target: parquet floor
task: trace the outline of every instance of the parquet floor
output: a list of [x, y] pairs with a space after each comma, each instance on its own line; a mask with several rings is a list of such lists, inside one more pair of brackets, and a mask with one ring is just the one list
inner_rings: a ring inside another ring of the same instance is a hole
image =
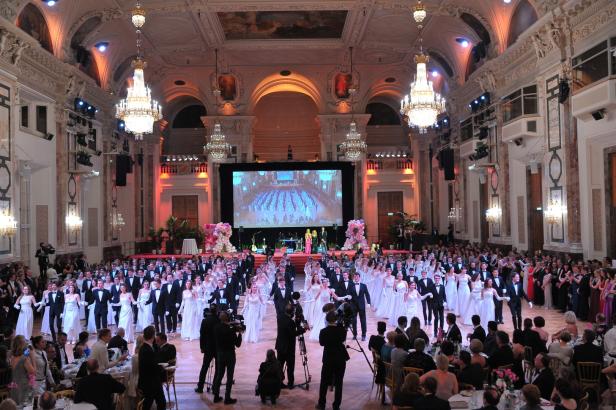
[[[229, 406], [213, 403], [211, 393], [197, 394], [193, 390], [196, 386], [202, 360], [198, 341], [184, 341], [177, 337], [169, 341], [176, 346], [178, 353], [176, 383], [179, 410], [210, 409], [232, 408], [237, 409], [258, 409], [271, 408], [272, 404], [262, 405], [259, 398], [254, 395], [254, 391], [260, 363], [264, 360], [267, 349], [274, 348], [276, 333], [276, 324], [274, 306], [268, 305], [267, 315], [265, 319], [260, 343], [244, 343], [236, 351], [237, 359], [232, 396], [238, 400], [237, 405]], [[376, 387], [371, 391], [372, 375], [362, 353], [350, 350], [351, 359], [347, 363], [343, 394], [342, 409], [382, 409], [379, 400], [375, 399]], [[291, 390], [283, 390], [276, 406], [280, 408], [305, 409], [313, 409], [318, 397], [318, 390], [320, 379], [322, 348], [318, 343], [306, 340], [309, 362], [309, 368], [312, 378], [308, 391], [298, 388]], [[537, 307], [531, 309], [525, 304], [523, 308], [523, 317], [543, 316], [546, 321], [546, 330], [551, 334], [564, 326], [563, 315], [556, 311]], [[296, 353], [295, 382], [300, 383], [304, 381], [302, 366], [299, 353]], [[368, 337], [376, 331], [377, 317], [370, 311], [367, 318], [368, 326]], [[513, 328], [508, 307], [504, 306], [505, 324], [499, 327], [512, 334]], [[333, 392], [329, 392], [326, 406], [330, 410], [333, 399]], [[459, 326], [464, 336], [471, 331], [471, 326]], [[354, 347], [356, 342], [349, 337], [348, 344]], [[368, 341], [360, 342], [366, 351]], [[433, 329], [426, 327], [426, 331], [430, 336]], [[303, 279], [299, 278], [297, 283], [303, 283]], [[371, 361], [371, 353], [367, 351], [368, 357]], [[580, 328], [588, 324], [579, 323]], [[224, 393], [224, 385], [220, 391]]]

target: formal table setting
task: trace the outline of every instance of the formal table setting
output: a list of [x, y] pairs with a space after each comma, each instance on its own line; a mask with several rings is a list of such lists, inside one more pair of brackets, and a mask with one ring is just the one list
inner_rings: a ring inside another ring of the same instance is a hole
[[[131, 373], [132, 369], [131, 359], [129, 356], [126, 360], [106, 370], [104, 373], [108, 374], [117, 379], [124, 378], [123, 383], [126, 384]], [[65, 376], [65, 380], [61, 381], [61, 384], [68, 386], [72, 385], [72, 381], [76, 378], [79, 370], [82, 365], [87, 359], [84, 358], [68, 364], [63, 367], [62, 370]]]
[[183, 240], [181, 254], [186, 255], [195, 255], [199, 253], [199, 250], [197, 246], [196, 239], [192, 238], [188, 238]]
[[[96, 406], [90, 403], [83, 402], [79, 403], [74, 403], [72, 400], [63, 398], [56, 401], [55, 410], [96, 410]], [[33, 405], [29, 405], [24, 407], [23, 406], [23, 410], [33, 410]]]
[[[449, 402], [451, 409], [478, 409], [484, 406], [483, 399], [484, 390], [464, 390], [459, 393], [449, 398]], [[517, 390], [513, 391], [505, 391], [502, 395], [498, 407], [499, 410], [516, 410], [525, 405], [521, 390]], [[554, 405], [550, 402], [541, 398], [540, 406], [543, 410], [554, 410]]]

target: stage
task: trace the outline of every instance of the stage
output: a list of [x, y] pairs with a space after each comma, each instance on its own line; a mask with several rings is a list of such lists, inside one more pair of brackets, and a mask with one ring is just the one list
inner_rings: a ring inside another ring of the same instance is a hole
[[[304, 266], [309, 257], [318, 260], [321, 258], [322, 254], [306, 254], [302, 252], [286, 254], [298, 273], [303, 271]], [[189, 259], [193, 258], [193, 255], [180, 254], [136, 254], [129, 257], [139, 259], [167, 259], [174, 257], [177, 259]], [[385, 256], [392, 255], [405, 255], [409, 253], [409, 251], [401, 250], [384, 250], [383, 253]], [[352, 257], [357, 252], [353, 251], [329, 251], [328, 254], [333, 254], [339, 257], [343, 254]], [[255, 257], [255, 264], [259, 265], [265, 262], [266, 257], [264, 254], [252, 253]], [[280, 249], [276, 249], [274, 256], [274, 260], [277, 264], [279, 262], [283, 254]], [[214, 255], [213, 253], [203, 253], [195, 256], [209, 256]], [[231, 256], [231, 254], [224, 254], [224, 256]]]

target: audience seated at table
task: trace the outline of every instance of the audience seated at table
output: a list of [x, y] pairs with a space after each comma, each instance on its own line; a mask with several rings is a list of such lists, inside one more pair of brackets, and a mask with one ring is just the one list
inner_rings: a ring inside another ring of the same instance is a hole
[[488, 321], [488, 332], [486, 335], [485, 341], [483, 343], [483, 351], [488, 357], [494, 354], [498, 347], [496, 341], [496, 333], [498, 330], [498, 326], [497, 322], [493, 321]]
[[421, 376], [419, 381], [423, 382], [430, 378], [434, 378], [437, 382], [436, 396], [441, 399], [447, 400], [452, 396], [458, 393], [458, 382], [455, 375], [449, 371], [449, 360], [445, 355], [440, 354], [435, 358], [437, 369], [429, 371]]
[[403, 383], [400, 385], [399, 389], [395, 392], [393, 400], [393, 405], [395, 410], [398, 406], [407, 407], [413, 407], [415, 403], [422, 395], [420, 389], [420, 379], [417, 373], [411, 372], [405, 376]]
[[421, 338], [416, 338], [414, 344], [414, 351], [408, 354], [404, 367], [413, 367], [422, 369], [425, 372], [436, 369], [436, 367], [433, 357], [425, 353], [424, 354], [425, 345], [425, 341]]
[[502, 366], [508, 366], [513, 365], [514, 359], [513, 351], [509, 343], [509, 336], [506, 332], [502, 331], [497, 331], [495, 337], [497, 347], [495, 351], [491, 356], [489, 354], [488, 363], [492, 369], [495, 369]]
[[385, 339], [386, 323], [380, 320], [377, 324], [377, 335], [371, 335], [368, 344], [368, 348], [375, 351], [380, 354], [381, 348], [385, 343]]
[[[475, 390], [480, 390], [483, 388], [484, 380], [484, 372], [482, 366], [476, 363], [472, 363], [471, 354], [466, 351], [461, 351], [459, 355], [459, 370], [457, 376], [459, 385], [472, 386]], [[459, 388], [463, 390], [463, 387]]]
[[565, 331], [569, 332], [569, 333], [574, 341], [578, 339], [578, 333], [577, 318], [575, 312], [571, 311], [566, 311], [564, 315], [565, 326], [561, 329], [552, 335], [552, 340], [558, 339], [561, 332]]
[[498, 410], [498, 405], [500, 401], [500, 394], [495, 388], [491, 387], [483, 391], [483, 407], [480, 408], [480, 410]]
[[484, 347], [482, 342], [477, 339], [472, 339], [469, 345], [469, 349], [471, 353], [471, 363], [480, 365], [480, 367], [485, 368], [487, 365], [487, 360], [485, 354], [483, 354]]
[[552, 401], [556, 403], [554, 410], [576, 410], [578, 407], [578, 401], [574, 391], [570, 383], [564, 379], [560, 378], [555, 381], [554, 393], [552, 397]]
[[114, 379], [111, 375], [99, 373], [99, 362], [95, 359], [90, 359], [86, 362], [89, 374], [80, 380], [77, 387], [74, 399], [75, 403], [86, 402], [90, 403], [96, 406], [98, 410], [114, 410], [113, 399], [113, 394], [118, 393], [122, 393], [126, 390], [125, 386], [118, 381]]
[[386, 363], [391, 363], [391, 353], [393, 349], [395, 346], [394, 344], [395, 338], [397, 334], [395, 331], [391, 331], [386, 334], [386, 343], [382, 346], [381, 351], [381, 360]]
[[541, 316], [537, 316], [533, 318], [534, 329], [539, 335], [541, 340], [542, 340], [545, 346], [549, 340], [549, 336], [550, 336], [548, 332], [544, 330], [545, 324], [545, 319]]
[[442, 399], [436, 396], [437, 388], [437, 380], [432, 377], [426, 377], [422, 382], [422, 386], [424, 391], [424, 395], [416, 400], [413, 409], [416, 410], [452, 410], [448, 400]]
[[471, 340], [475, 339], [480, 341], [484, 343], [486, 339], [486, 334], [484, 329], [481, 325], [481, 319], [479, 315], [472, 315], [471, 319], [473, 326], [473, 332], [467, 335], [467, 339]]
[[523, 345], [526, 347], [531, 347], [533, 355], [537, 355], [539, 353], [543, 353], [547, 351], [546, 342], [542, 340], [540, 334], [533, 327], [533, 320], [529, 318], [525, 318], [523, 324], [524, 331], [522, 331], [523, 337]]
[[594, 331], [590, 329], [585, 329], [582, 338], [582, 344], [579, 344], [574, 347], [574, 352], [572, 358], [572, 363], [574, 367], [580, 362], [594, 362], [603, 365], [603, 352], [601, 348], [594, 344], [595, 338], [596, 336]]
[[117, 348], [123, 353], [128, 352], [128, 342], [124, 339], [125, 335], [125, 330], [121, 327], [116, 330], [116, 335], [111, 338], [107, 346], [108, 349]]
[[73, 349], [73, 355], [74, 359], [80, 359], [89, 356], [91, 352], [87, 342], [89, 337], [89, 333], [84, 331], [85, 332], [80, 332], [78, 336], [78, 340], [75, 345]]
[[548, 349], [548, 357], [557, 359], [561, 361], [561, 366], [571, 367], [571, 361], [574, 352], [572, 347], [570, 346], [571, 338], [570, 332], [563, 331], [559, 333], [559, 338], [553, 341], [550, 345]]
[[519, 408], [522, 410], [542, 410], [540, 405], [541, 399], [541, 394], [539, 389], [536, 385], [532, 384], [528, 384], [522, 387], [522, 393], [525, 404]]
[[168, 342], [166, 334], [162, 333], [157, 333], [155, 340], [155, 352], [159, 363], [169, 363], [170, 365], [174, 365], [177, 357], [176, 347]]
[[89, 357], [96, 360], [98, 365], [101, 369], [105, 370], [113, 367], [127, 358], [127, 353], [122, 354], [117, 360], [110, 362], [108, 352], [107, 345], [111, 338], [111, 331], [107, 328], [103, 328], [98, 331], [98, 337], [97, 341], [93, 344], [91, 353]]
[[397, 319], [398, 325], [395, 329], [395, 333], [402, 335], [404, 338], [404, 349], [407, 350], [411, 349], [412, 345], [410, 344], [410, 340], [406, 334], [407, 324], [408, 326], [408, 321], [406, 316], [401, 316]]
[[38, 405], [40, 410], [51, 410], [55, 409], [56, 403], [56, 397], [54, 393], [50, 391], [45, 391], [40, 395]]
[[403, 334], [397, 334], [394, 340], [394, 347], [391, 352], [391, 361], [392, 369], [395, 385], [399, 385], [402, 380], [402, 369], [404, 366], [409, 355], [409, 354], [405, 348], [408, 338]]
[[549, 400], [554, 387], [555, 377], [552, 371], [549, 367], [549, 357], [544, 353], [538, 353], [534, 359], [534, 369], [525, 382], [535, 384], [540, 392], [541, 397], [547, 400]]
[[413, 317], [411, 320], [410, 325], [408, 329], [406, 329], [406, 333], [409, 339], [410, 346], [414, 346], [415, 340], [420, 337], [425, 342], [424, 346], [429, 344], [429, 338], [425, 331], [421, 327], [421, 323], [419, 317]]

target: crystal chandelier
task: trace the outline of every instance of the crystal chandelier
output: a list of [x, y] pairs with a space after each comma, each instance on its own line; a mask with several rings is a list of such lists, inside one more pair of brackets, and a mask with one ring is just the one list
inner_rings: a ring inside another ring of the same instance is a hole
[[144, 70], [146, 64], [141, 55], [141, 32], [140, 28], [145, 24], [145, 13], [138, 2], [136, 7], [132, 12], [132, 22], [136, 29], [137, 39], [137, 57], [133, 63], [134, 70], [132, 85], [127, 88], [127, 97], [119, 102], [116, 106], [116, 117], [125, 122], [125, 130], [134, 134], [136, 139], [139, 140], [143, 138], [143, 134], [149, 134], [153, 132], [153, 124], [162, 118], [161, 108], [157, 101], [151, 98], [151, 89], [145, 84], [144, 75]]
[[210, 137], [210, 141], [205, 145], [204, 149], [204, 153], [209, 156], [212, 160], [216, 161], [220, 161], [226, 159], [231, 147], [226, 141], [226, 137], [222, 132], [220, 123], [216, 122], [214, 125], [214, 129]]
[[455, 223], [459, 221], [460, 217], [460, 208], [455, 207], [451, 207], [448, 216], [448, 220], [453, 223]]
[[546, 210], [544, 211], [544, 215], [547, 223], [551, 225], [555, 225], [562, 222], [563, 215], [566, 209], [560, 202], [552, 199], [549, 204]]
[[426, 18], [427, 14], [425, 7], [421, 2], [421, 0], [418, 0], [418, 2], [413, 8], [413, 17], [416, 22], [417, 23], [421, 25], [424, 19]]
[[361, 135], [357, 130], [356, 121], [351, 121], [349, 129], [349, 133], [347, 133], [345, 141], [341, 145], [341, 149], [347, 159], [351, 161], [356, 161], [360, 159], [365, 152], [367, 147], [366, 143], [362, 140]]
[[[420, 53], [415, 56], [416, 70], [415, 80], [410, 84], [410, 92], [401, 102], [401, 114], [406, 117], [409, 126], [419, 128], [419, 134], [426, 133], [426, 129], [436, 123], [438, 115], [445, 111], [445, 99], [438, 93], [434, 91], [432, 81], [428, 80], [427, 67], [429, 60], [429, 56], [423, 53], [423, 41], [421, 29], [422, 25], [419, 25], [420, 29], [419, 35], [420, 49]], [[416, 21], [419, 19], [424, 20], [426, 13], [425, 8], [420, 3], [415, 7], [422, 7], [419, 11], [416, 8], [413, 14]]]
[[125, 227], [125, 222], [121, 213], [117, 212], [113, 212], [111, 216], [111, 226], [115, 229], [121, 229], [124, 225]]
[[14, 217], [10, 213], [9, 209], [5, 209], [0, 212], [0, 236], [6, 237], [10, 237], [14, 236], [17, 230], [18, 224]]
[[485, 212], [485, 217], [487, 222], [491, 224], [495, 224], [499, 222], [502, 214], [502, 212], [501, 208], [496, 206], [492, 206], [492, 207], [487, 209]]
[[74, 212], [70, 212], [65, 218], [65, 223], [69, 231], [76, 231], [80, 230], [83, 224], [83, 220]]
[[[349, 131], [346, 135], [346, 139], [341, 145], [341, 150], [344, 154], [345, 158], [350, 161], [355, 161], [360, 160], [367, 148], [367, 145], [361, 137], [361, 133], [357, 132], [357, 125], [353, 117], [349, 127]], [[350, 71], [352, 77], [353, 75], [353, 48], [349, 47], [350, 55]], [[355, 86], [352, 86], [353, 92], [349, 88], [349, 92], [351, 97], [351, 114], [353, 111], [353, 104], [352, 99], [357, 90]]]

